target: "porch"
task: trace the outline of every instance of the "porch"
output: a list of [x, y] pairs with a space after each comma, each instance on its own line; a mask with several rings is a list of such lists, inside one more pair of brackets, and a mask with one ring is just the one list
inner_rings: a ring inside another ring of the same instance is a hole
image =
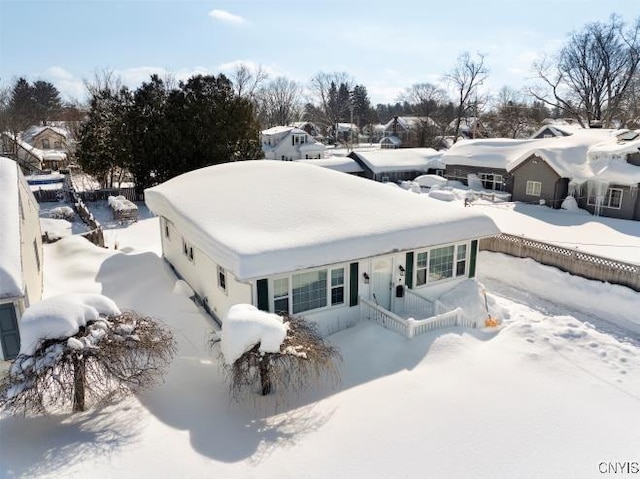
[[476, 322], [467, 317], [461, 308], [451, 308], [436, 299], [427, 298], [404, 286], [404, 296], [395, 303], [395, 312], [382, 308], [375, 300], [375, 295], [373, 301], [360, 297], [360, 319], [375, 322], [381, 326], [399, 333], [410, 338], [429, 331], [458, 326], [473, 328], [477, 327]]

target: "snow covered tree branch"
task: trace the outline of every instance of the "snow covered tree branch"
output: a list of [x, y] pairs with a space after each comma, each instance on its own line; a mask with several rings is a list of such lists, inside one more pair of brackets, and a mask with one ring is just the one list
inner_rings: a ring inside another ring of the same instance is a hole
[[299, 393], [311, 387], [323, 384], [334, 386], [340, 383], [340, 373], [339, 364], [342, 359], [340, 351], [324, 340], [314, 323], [286, 314], [280, 316], [260, 311], [250, 305], [235, 305], [231, 310], [224, 324], [220, 342], [223, 361], [228, 377], [231, 395], [236, 401], [258, 390], [262, 396], [281, 391]]
[[[25, 345], [7, 373], [0, 380], [0, 408], [14, 414], [47, 414], [71, 407], [74, 412], [84, 411], [86, 407], [113, 402], [126, 396], [151, 387], [158, 383], [166, 371], [176, 350], [172, 333], [153, 319], [131, 311], [119, 312], [115, 314], [95, 314], [95, 309], [91, 305], [84, 311], [89, 311], [89, 316], [84, 325], [79, 324], [75, 334], [58, 335], [60, 328], [52, 327], [58, 318], [50, 314], [46, 322], [53, 334], [39, 335], [38, 341]], [[58, 302], [55, 306], [64, 316], [65, 312]], [[73, 316], [73, 312], [66, 311], [67, 316]]]

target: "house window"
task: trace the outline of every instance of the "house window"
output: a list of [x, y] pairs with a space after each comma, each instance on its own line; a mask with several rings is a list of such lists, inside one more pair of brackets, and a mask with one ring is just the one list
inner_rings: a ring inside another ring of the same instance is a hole
[[50, 148], [50, 144], [49, 139], [43, 139], [42, 141], [42, 145], [43, 149], [48, 149]]
[[169, 224], [167, 220], [164, 220], [164, 235], [166, 239], [170, 239], [170, 231]]
[[331, 270], [331, 305], [344, 304], [344, 283], [345, 275], [344, 268], [340, 268]]
[[40, 257], [38, 247], [37, 240], [34, 240], [33, 244], [34, 248], [35, 258], [38, 271], [40, 271], [41, 267], [40, 261]]
[[[609, 188], [603, 198], [602, 202], [602, 206], [608, 208], [617, 209], [621, 209], [623, 194], [623, 190], [619, 188]], [[597, 204], [597, 199], [594, 187], [589, 193], [587, 199], [587, 204], [593, 206]]]
[[416, 268], [416, 285], [419, 286], [426, 284], [427, 280], [428, 255], [427, 252], [417, 253]]
[[183, 253], [189, 260], [193, 262], [194, 260], [194, 256], [193, 247], [190, 245], [183, 239], [182, 243], [183, 247]]
[[275, 279], [273, 283], [274, 295], [274, 312], [278, 313], [282, 312], [289, 313], [289, 279], [287, 278]]
[[222, 290], [226, 292], [227, 291], [226, 286], [226, 270], [220, 266], [218, 264], [217, 268], [218, 286], [221, 290]]
[[503, 191], [503, 179], [502, 175], [489, 173], [481, 173], [478, 175], [483, 185], [483, 188], [491, 190]]
[[437, 248], [430, 251], [428, 282], [433, 282], [449, 278], [453, 276], [454, 248], [453, 245], [440, 248]]
[[327, 305], [327, 270], [317, 271], [293, 275], [292, 280], [293, 314], [323, 307]]
[[541, 182], [537, 181], [527, 181], [526, 186], [526, 195], [540, 197], [541, 195]]
[[466, 271], [467, 246], [466, 244], [457, 245], [456, 258], [456, 276], [464, 276]]

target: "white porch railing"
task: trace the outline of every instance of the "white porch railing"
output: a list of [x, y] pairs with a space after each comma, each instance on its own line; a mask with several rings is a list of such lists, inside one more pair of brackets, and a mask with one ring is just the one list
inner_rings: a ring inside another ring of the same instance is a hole
[[404, 288], [403, 309], [405, 316], [411, 316], [419, 318], [425, 318], [433, 316], [438, 313], [436, 311], [436, 305], [434, 300], [423, 297], [405, 286]]
[[[361, 318], [367, 320], [372, 321], [386, 328], [397, 332], [409, 338], [426, 332], [444, 328], [461, 326], [475, 328], [477, 324], [467, 317], [461, 308], [450, 310], [440, 314], [422, 319], [416, 320], [412, 318], [405, 319], [394, 313], [385, 309], [370, 301], [361, 297], [360, 300]], [[444, 305], [438, 301], [436, 304], [440, 303], [440, 308], [444, 308]]]

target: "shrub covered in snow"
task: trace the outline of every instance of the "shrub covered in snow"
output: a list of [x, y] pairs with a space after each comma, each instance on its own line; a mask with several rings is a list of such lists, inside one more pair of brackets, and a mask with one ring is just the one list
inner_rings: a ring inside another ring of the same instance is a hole
[[50, 217], [56, 219], [63, 219], [68, 221], [72, 221], [75, 216], [75, 212], [71, 207], [67, 206], [62, 206], [51, 209], [49, 213]]
[[109, 298], [95, 294], [82, 295], [65, 295], [37, 303], [25, 312], [23, 324], [23, 347], [6, 374], [0, 380], [0, 407], [12, 413], [33, 414], [44, 414], [72, 406], [74, 412], [85, 410], [86, 404], [94, 405], [112, 401], [156, 384], [164, 374], [176, 350], [172, 333], [153, 319], [131, 311], [121, 312]]
[[251, 305], [239, 304], [231, 308], [224, 323], [221, 336], [214, 339], [213, 343], [219, 343], [224, 365], [228, 374], [231, 394], [234, 399], [238, 400], [257, 389], [264, 395], [280, 391], [301, 392], [309, 387], [326, 381], [332, 384], [338, 383], [340, 376], [338, 364], [341, 360], [340, 352], [322, 338], [314, 323], [308, 322], [301, 318], [287, 315], [280, 316], [261, 311]]

